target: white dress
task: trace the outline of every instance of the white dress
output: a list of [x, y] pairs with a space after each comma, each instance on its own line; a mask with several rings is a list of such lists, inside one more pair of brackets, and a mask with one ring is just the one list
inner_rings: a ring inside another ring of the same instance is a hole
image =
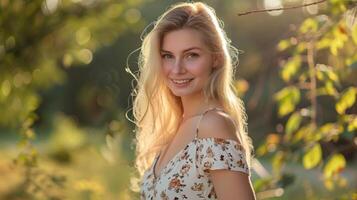
[[[140, 198], [143, 200], [154, 200], [159, 199], [166, 200], [191, 199], [189, 200], [202, 199], [217, 199], [213, 184], [210, 179], [210, 175], [209, 170], [223, 169], [242, 172], [250, 176], [250, 171], [247, 164], [243, 147], [236, 140], [208, 137], [210, 138], [197, 138], [198, 130], [197, 127], [195, 138], [190, 142], [171, 159], [162, 169], [159, 174], [155, 178], [154, 169], [160, 154], [158, 154], [155, 158], [151, 167], [150, 166], [144, 174], [140, 186]], [[202, 115], [200, 121], [204, 114], [210, 110], [206, 110]]]

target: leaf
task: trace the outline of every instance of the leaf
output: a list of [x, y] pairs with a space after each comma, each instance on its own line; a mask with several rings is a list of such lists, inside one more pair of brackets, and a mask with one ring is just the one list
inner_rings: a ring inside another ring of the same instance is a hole
[[281, 90], [274, 95], [275, 100], [278, 101], [279, 107], [278, 113], [280, 117], [282, 117], [290, 113], [294, 110], [296, 105], [300, 100], [300, 91], [297, 87], [293, 86], [289, 86], [287, 87], [286, 87]]
[[258, 156], [262, 156], [266, 154], [268, 152], [267, 149], [267, 144], [265, 143], [261, 145], [257, 148], [257, 150], [256, 151]]
[[330, 69], [326, 71], [328, 78], [336, 83], [339, 83], [339, 78], [337, 74], [331, 69]]
[[288, 82], [296, 73], [300, 67], [301, 65], [301, 57], [299, 56], [295, 56], [289, 60], [284, 66], [281, 72], [281, 77], [282, 77], [284, 81]]
[[340, 114], [344, 114], [346, 109], [352, 106], [355, 102], [357, 90], [356, 87], [349, 87], [344, 91], [342, 95], [338, 101], [335, 106], [336, 111]]
[[330, 81], [326, 81], [328, 82], [325, 82], [324, 88], [326, 92], [326, 94], [333, 96], [337, 95], [337, 91], [334, 86], [332, 82]]
[[318, 80], [323, 81], [324, 79], [324, 75], [322, 71], [318, 70], [316, 70], [316, 76]]
[[330, 0], [331, 8], [330, 8], [333, 14], [336, 15], [343, 13], [347, 10], [345, 3], [345, 1], [337, 0]]
[[317, 41], [316, 44], [316, 49], [319, 50], [330, 47], [331, 39], [329, 38], [322, 38], [322, 39]]
[[357, 68], [357, 54], [353, 55], [355, 56], [347, 57], [345, 60], [345, 65], [353, 70], [356, 70]]
[[300, 114], [298, 113], [300, 112], [294, 112], [290, 117], [286, 124], [286, 138], [289, 140], [291, 138], [291, 134], [299, 128], [302, 118]]
[[310, 31], [312, 32], [316, 32], [318, 28], [318, 25], [317, 21], [311, 18], [307, 18], [301, 25], [299, 31], [302, 33], [306, 33]]
[[320, 63], [316, 65], [317, 75], [318, 79], [323, 81], [324, 80], [328, 80], [332, 81], [337, 84], [339, 84], [339, 79], [338, 75], [331, 66], [328, 66], [324, 64], [320, 64]]
[[275, 174], [279, 174], [281, 173], [281, 169], [284, 162], [283, 163], [284, 159], [284, 152], [280, 151], [276, 153], [273, 158], [272, 163], [273, 173]]
[[319, 143], [316, 143], [312, 148], [307, 151], [303, 157], [303, 165], [305, 168], [306, 169], [310, 169], [316, 166], [320, 163], [322, 156], [322, 152], [321, 147]]
[[340, 172], [344, 169], [346, 165], [346, 161], [343, 155], [341, 154], [334, 154], [329, 160], [325, 166], [323, 172], [324, 177], [328, 179], [329, 178], [333, 175]]
[[319, 134], [326, 140], [324, 141], [329, 141], [335, 138], [339, 139], [338, 138], [338, 137], [343, 131], [343, 126], [337, 123], [327, 123], [325, 124], [319, 128], [318, 133]]
[[330, 52], [335, 56], [339, 55], [338, 54], [338, 49], [339, 49], [343, 48], [344, 44], [344, 43], [348, 41], [348, 36], [340, 29], [344, 29], [343, 28], [342, 26], [335, 26], [332, 32], [333, 36], [333, 40], [331, 40], [330, 47]]
[[294, 133], [293, 141], [294, 143], [298, 142], [302, 139], [305, 139], [309, 137], [313, 134], [314, 130], [314, 128], [313, 124], [310, 123], [310, 124], [304, 126], [299, 129], [296, 133], [295, 135]]
[[296, 48], [296, 51], [299, 53], [301, 53], [306, 50], [307, 46], [307, 43], [305, 42], [299, 42]]
[[277, 47], [278, 51], [283, 51], [290, 47], [291, 45], [291, 44], [290, 40], [286, 39], [285, 40], [281, 40], [278, 44]]
[[353, 116], [351, 120], [348, 124], [347, 130], [350, 132], [355, 131], [353, 130], [357, 130], [357, 117], [355, 116]]

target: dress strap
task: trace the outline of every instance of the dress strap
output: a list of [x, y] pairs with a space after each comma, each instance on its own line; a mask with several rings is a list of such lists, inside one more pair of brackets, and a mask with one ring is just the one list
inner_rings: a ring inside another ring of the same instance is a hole
[[201, 115], [197, 124], [196, 129], [195, 139], [196, 139], [198, 138], [199, 128], [200, 123], [205, 114], [212, 110], [219, 110], [223, 112], [225, 112], [224, 110], [216, 107], [212, 107], [214, 108], [210, 108], [204, 111]]

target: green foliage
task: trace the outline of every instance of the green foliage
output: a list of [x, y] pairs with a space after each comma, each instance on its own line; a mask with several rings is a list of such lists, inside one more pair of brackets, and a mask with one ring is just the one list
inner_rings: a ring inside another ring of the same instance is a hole
[[[14, 162], [19, 165], [27, 167], [26, 179], [24, 188], [34, 188], [34, 190], [25, 190], [30, 195], [40, 192], [45, 192], [44, 199], [59, 199], [51, 196], [51, 190], [45, 187], [36, 187], [35, 177], [32, 172], [38, 165], [38, 152], [34, 147], [32, 143], [36, 135], [32, 125], [38, 118], [36, 111], [42, 104], [40, 92], [59, 84], [63, 84], [66, 80], [66, 69], [77, 66], [84, 66], [92, 61], [94, 52], [103, 46], [111, 43], [121, 34], [140, 25], [141, 15], [135, 7], [139, 5], [141, 1], [117, 1], [113, 0], [99, 1], [79, 1], [65, 0], [59, 1], [37, 0], [30, 1], [16, 0], [0, 0], [0, 114], [0, 127], [12, 129], [22, 135], [18, 145], [20, 152]], [[58, 147], [55, 154], [63, 159], [67, 158], [63, 152], [67, 152], [83, 144], [84, 134], [70, 122], [62, 119], [65, 126], [56, 127], [55, 141], [52, 145]], [[58, 180], [43, 170], [46, 179], [55, 184]]]
[[[305, 19], [290, 38], [281, 40], [277, 45], [277, 50], [285, 52], [290, 57], [281, 65], [280, 76], [285, 85], [274, 95], [278, 108], [278, 116], [287, 119], [282, 135], [282, 140], [276, 140], [273, 149], [270, 135], [258, 149], [258, 155], [272, 154], [272, 165], [273, 175], [270, 184], [281, 181], [284, 170], [284, 165], [289, 162], [301, 162], [302, 166], [307, 170], [320, 166], [319, 169], [323, 175], [323, 182], [326, 189], [330, 190], [347, 185], [347, 180], [339, 176], [348, 163], [342, 151], [336, 144], [345, 140], [344, 148], [351, 151], [355, 148], [356, 134], [355, 136], [357, 116], [352, 110], [356, 108], [357, 83], [352, 74], [355, 73], [357, 61], [356, 51], [357, 26], [355, 22], [357, 6], [352, 2], [348, 1], [329, 0], [327, 7], [324, 11], [325, 15], [310, 16]], [[330, 112], [336, 110], [336, 118], [325, 120], [321, 113]], [[328, 144], [332, 146], [332, 152], [324, 150], [325, 146], [321, 144]], [[333, 102], [325, 105], [319, 103], [326, 101]]]

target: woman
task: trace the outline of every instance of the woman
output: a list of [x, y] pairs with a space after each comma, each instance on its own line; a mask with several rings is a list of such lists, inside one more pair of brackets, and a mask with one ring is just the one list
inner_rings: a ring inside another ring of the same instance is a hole
[[250, 165], [252, 146], [247, 130], [245, 110], [242, 102], [236, 95], [233, 84], [234, 78], [234, 69], [237, 59], [237, 50], [230, 45], [230, 41], [226, 36], [212, 8], [203, 3], [195, 3], [182, 3], [174, 5], [157, 20], [153, 29], [145, 36], [141, 49], [138, 84], [135, 93], [136, 97], [134, 101], [133, 111], [137, 128], [137, 148], [136, 167], [140, 174], [140, 191], [141, 199], [220, 199], [224, 200], [233, 199], [256, 199], [250, 180]]

